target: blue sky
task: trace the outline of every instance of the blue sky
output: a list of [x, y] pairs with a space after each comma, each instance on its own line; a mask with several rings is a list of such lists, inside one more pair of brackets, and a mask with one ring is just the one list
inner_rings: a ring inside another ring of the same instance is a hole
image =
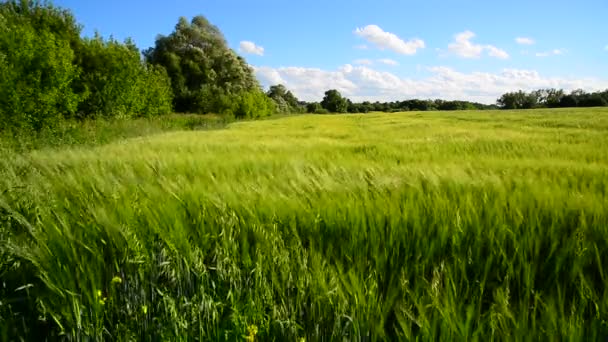
[[121, 40], [131, 36], [142, 50], [153, 45], [156, 34], [170, 34], [180, 16], [192, 17], [201, 13], [221, 29], [231, 47], [245, 57], [264, 86], [282, 82], [303, 100], [319, 100], [326, 89], [335, 88], [354, 100], [393, 100], [415, 98], [465, 99], [491, 103], [504, 91], [545, 87], [594, 90], [608, 88], [608, 26], [605, 21], [608, 5], [607, 0], [529, 0], [497, 1], [465, 0], [461, 1], [415, 0], [341, 1], [232, 0], [118, 1], [55, 0], [54, 4], [70, 9], [84, 26], [85, 36], [98, 31], [104, 36], [112, 35]]

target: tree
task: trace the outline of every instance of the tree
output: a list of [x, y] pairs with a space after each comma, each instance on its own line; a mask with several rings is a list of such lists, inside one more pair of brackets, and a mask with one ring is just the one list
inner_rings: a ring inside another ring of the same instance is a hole
[[1, 124], [0, 129], [10, 127], [38, 129], [55, 124], [65, 115], [75, 112], [78, 101], [78, 97], [71, 88], [72, 81], [78, 77], [78, 68], [73, 64], [74, 54], [71, 45], [74, 34], [79, 34], [79, 29], [69, 14], [50, 5], [41, 5], [34, 1], [11, 1], [0, 3], [0, 116]]
[[512, 92], [503, 94], [497, 101], [497, 103], [501, 108], [506, 109], [529, 109], [534, 108], [539, 104], [540, 93], [536, 92], [526, 93], [521, 90], [517, 92]]
[[306, 112], [309, 113], [316, 113], [323, 109], [323, 107], [317, 102], [311, 102], [306, 105]]
[[140, 59], [140, 51], [129, 38], [124, 44], [113, 39], [105, 40], [97, 34], [93, 39], [84, 39], [78, 52], [77, 61], [83, 74], [76, 82], [76, 87], [82, 95], [83, 100], [79, 106], [80, 116], [103, 116], [107, 117], [126, 116], [147, 116], [171, 112], [171, 104], [172, 96], [169, 79], [162, 67], [147, 65]]
[[174, 96], [174, 106], [177, 111], [204, 113], [225, 111], [225, 102], [216, 100], [222, 98], [238, 97], [247, 92], [259, 92], [261, 88], [254, 76], [253, 71], [244, 60], [228, 47], [222, 33], [203, 16], [195, 16], [189, 24], [186, 18], [180, 18], [173, 33], [168, 36], [159, 36], [156, 40], [155, 47], [145, 51], [145, 57], [151, 64], [164, 66], [171, 80]]
[[302, 106], [300, 106], [298, 99], [283, 85], [280, 84], [271, 86], [266, 94], [270, 98], [275, 102], [277, 107], [277, 111], [281, 113], [295, 113], [302, 112], [303, 110]]
[[542, 92], [544, 92], [544, 102], [547, 107], [552, 108], [559, 107], [561, 100], [564, 96], [565, 95], [563, 90], [562, 89], [556, 90], [558, 89], [546, 89]]
[[333, 89], [325, 92], [325, 95], [321, 103], [322, 107], [330, 112], [335, 113], [343, 113], [347, 112], [348, 107], [348, 103], [347, 99], [343, 98], [339, 91]]

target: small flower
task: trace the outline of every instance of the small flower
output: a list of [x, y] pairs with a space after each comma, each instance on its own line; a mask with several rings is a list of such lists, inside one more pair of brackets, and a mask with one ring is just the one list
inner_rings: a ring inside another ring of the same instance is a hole
[[258, 329], [256, 325], [249, 325], [247, 329], [248, 335], [245, 337], [246, 341], [255, 341], [255, 336], [257, 335], [258, 331]]
[[253, 335], [253, 336], [257, 335], [258, 331], [258, 327], [255, 325], [252, 325], [248, 326], [248, 331], [249, 335]]
[[111, 281], [112, 284], [121, 284], [122, 282], [122, 278], [118, 276], [114, 276]]
[[146, 305], [142, 305], [141, 309], [144, 315], [146, 315], [148, 311], [148, 307]]
[[97, 290], [96, 295], [97, 293], [98, 303], [101, 305], [105, 305], [106, 303], [107, 297], [103, 297], [103, 294], [101, 290]]

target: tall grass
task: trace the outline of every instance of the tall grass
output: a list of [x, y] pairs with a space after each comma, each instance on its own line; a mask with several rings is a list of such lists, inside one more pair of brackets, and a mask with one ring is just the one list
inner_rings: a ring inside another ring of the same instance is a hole
[[341, 340], [598, 340], [608, 337], [608, 110], [602, 109], [499, 112], [416, 113], [330, 116], [299, 116], [269, 121], [234, 123], [222, 130], [166, 133], [123, 140], [101, 146], [5, 153], [0, 165], [0, 339], [57, 340]]
[[66, 120], [54, 126], [46, 127], [39, 131], [13, 130], [4, 130], [0, 126], [0, 150], [10, 150], [14, 152], [22, 152], [37, 149], [59, 148], [81, 146], [97, 146], [121, 140], [179, 130], [205, 130], [222, 128], [234, 120], [225, 116], [186, 114], [174, 114], [143, 118], [120, 118], [106, 119], [100, 118], [93, 120]]

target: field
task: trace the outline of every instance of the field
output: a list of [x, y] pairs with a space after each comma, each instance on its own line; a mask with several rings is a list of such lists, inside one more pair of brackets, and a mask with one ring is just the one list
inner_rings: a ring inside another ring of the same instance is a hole
[[356, 115], [304, 115], [272, 120], [233, 123], [222, 129], [203, 131], [175, 131], [117, 140], [100, 145], [42, 148], [26, 152], [0, 152], [0, 340], [84, 339], [127, 340], [415, 340], [600, 340], [608, 335], [608, 109], [593, 109], [468, 112], [420, 112]]

